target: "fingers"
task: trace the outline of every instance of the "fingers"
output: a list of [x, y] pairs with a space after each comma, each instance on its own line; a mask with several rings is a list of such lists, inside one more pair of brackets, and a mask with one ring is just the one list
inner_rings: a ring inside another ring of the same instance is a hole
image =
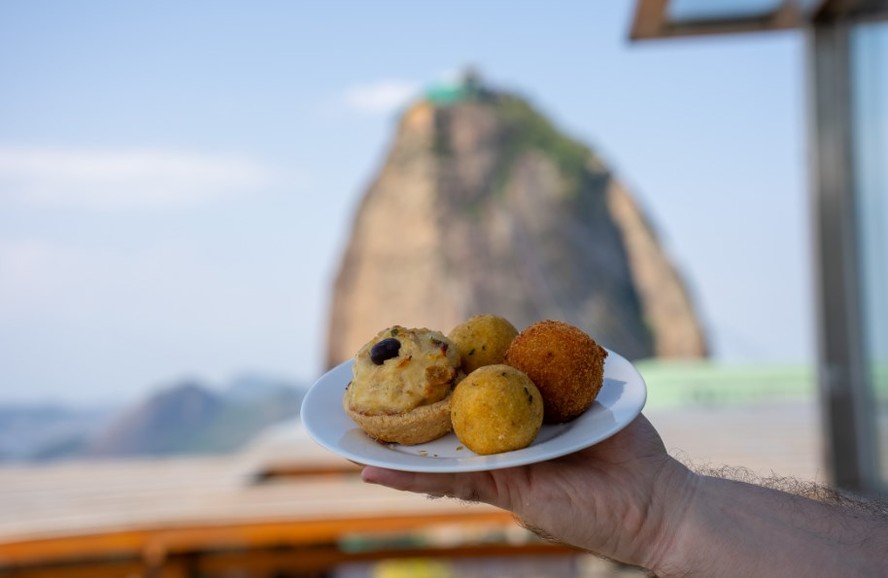
[[414, 473], [380, 468], [367, 465], [362, 472], [362, 480], [369, 483], [381, 485], [400, 490], [437, 495], [446, 495], [455, 483], [451, 474], [423, 475]]
[[450, 497], [473, 502], [483, 502], [497, 505], [498, 501], [496, 486], [490, 478], [482, 473], [424, 473], [408, 472], [385, 469], [367, 465], [362, 472], [362, 478], [364, 482], [381, 485], [395, 489], [425, 494], [434, 497]]

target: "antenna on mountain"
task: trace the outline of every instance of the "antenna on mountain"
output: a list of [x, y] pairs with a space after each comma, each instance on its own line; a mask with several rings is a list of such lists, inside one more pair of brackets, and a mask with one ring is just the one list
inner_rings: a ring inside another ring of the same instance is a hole
[[463, 71], [461, 77], [461, 83], [466, 90], [473, 93], [478, 91], [482, 85], [480, 73], [476, 67], [469, 65]]
[[492, 95], [491, 89], [485, 85], [483, 78], [477, 67], [473, 65], [469, 65], [464, 68], [460, 78], [460, 88], [465, 98], [476, 100], [483, 100]]

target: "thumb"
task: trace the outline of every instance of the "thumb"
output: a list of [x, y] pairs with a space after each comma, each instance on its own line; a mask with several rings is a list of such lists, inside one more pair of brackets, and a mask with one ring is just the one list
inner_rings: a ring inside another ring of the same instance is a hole
[[423, 473], [399, 471], [371, 466], [365, 466], [362, 472], [362, 480], [367, 483], [376, 484], [399, 490], [425, 494], [435, 497], [450, 497], [472, 502], [483, 502], [497, 506], [501, 506], [496, 484], [491, 476], [485, 472], [453, 473]]

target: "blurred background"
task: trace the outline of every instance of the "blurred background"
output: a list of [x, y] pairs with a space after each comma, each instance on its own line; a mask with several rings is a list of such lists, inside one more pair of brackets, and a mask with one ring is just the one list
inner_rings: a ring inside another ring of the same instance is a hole
[[568, 320], [633, 361], [648, 383], [647, 413], [673, 452], [692, 465], [732, 465], [869, 492], [884, 491], [888, 465], [885, 309], [879, 297], [887, 282], [883, 237], [888, 39], [885, 2], [673, 0], [543, 4], [485, 3], [330, 2], [313, 6], [284, 2], [58, 2], [40, 0], [0, 5], [0, 258], [0, 575], [35, 576], [605, 576], [637, 573], [537, 539], [499, 511], [362, 487], [353, 465], [315, 446], [298, 424], [301, 398], [316, 379], [389, 324], [423, 325], [446, 331], [473, 313], [499, 312], [520, 328], [545, 317]]

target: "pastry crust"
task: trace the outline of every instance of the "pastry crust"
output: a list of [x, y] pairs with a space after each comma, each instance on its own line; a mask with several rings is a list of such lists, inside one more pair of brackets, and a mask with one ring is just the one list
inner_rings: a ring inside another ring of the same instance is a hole
[[408, 445], [414, 445], [428, 442], [443, 436], [451, 431], [451, 394], [444, 399], [429, 405], [425, 405], [403, 413], [388, 415], [367, 415], [359, 413], [349, 408], [346, 397], [343, 404], [346, 413], [371, 437], [381, 442]]

